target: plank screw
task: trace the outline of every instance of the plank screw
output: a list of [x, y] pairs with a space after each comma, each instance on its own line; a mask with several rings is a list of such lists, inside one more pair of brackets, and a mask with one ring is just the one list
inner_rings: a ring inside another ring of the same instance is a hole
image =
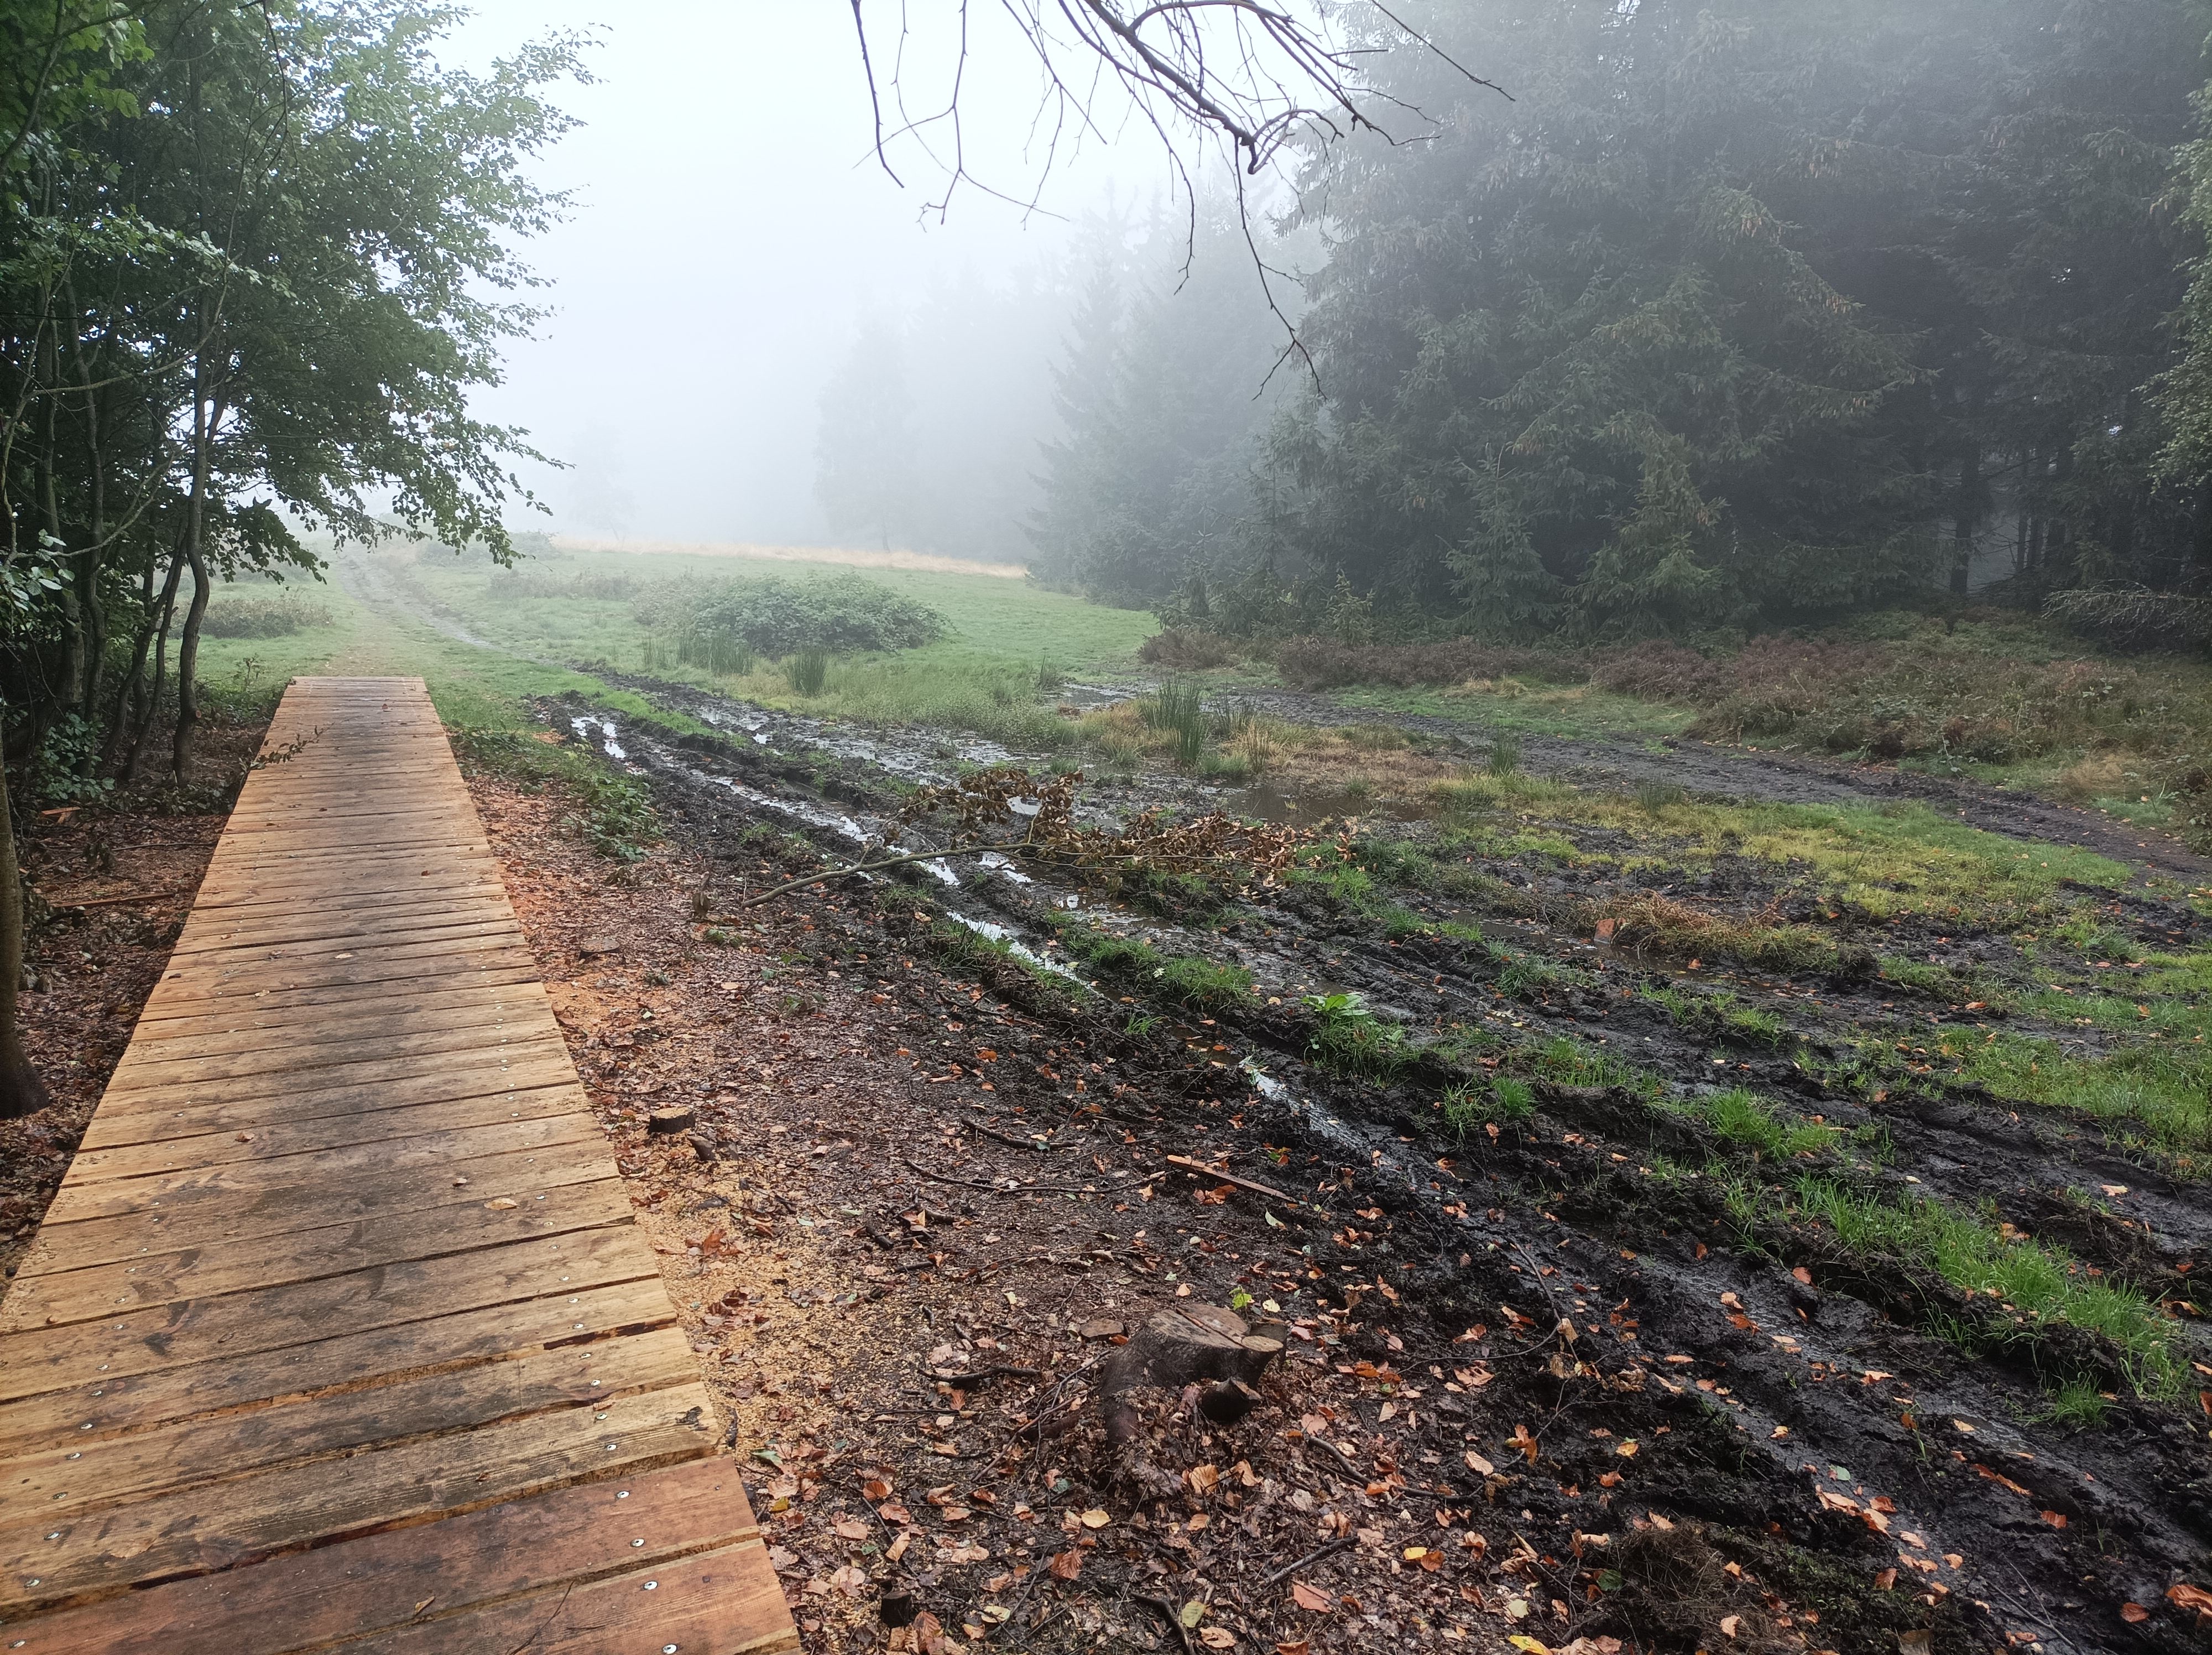
[[[645, 1583], [642, 1589], [646, 1591], [656, 1590], [658, 1584], [657, 1580], [651, 1580]], [[34, 1581], [31, 1584], [38, 1584]]]
[[631, 1543], [634, 1548], [642, 1548], [645, 1542], [642, 1537], [634, 1538]]
[[618, 1492], [616, 1497], [619, 1500], [626, 1499], [629, 1497], [629, 1491], [625, 1490]]

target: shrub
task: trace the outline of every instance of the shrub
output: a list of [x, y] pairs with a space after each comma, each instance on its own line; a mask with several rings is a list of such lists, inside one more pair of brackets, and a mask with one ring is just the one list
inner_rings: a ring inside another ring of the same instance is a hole
[[1584, 659], [1567, 652], [1490, 645], [1463, 638], [1427, 644], [1358, 646], [1316, 636], [1287, 640], [1277, 652], [1277, 667], [1286, 683], [1310, 691], [1358, 684], [1382, 684], [1400, 687], [1455, 684], [1523, 674], [1556, 682], [1578, 682], [1588, 674]]
[[776, 578], [709, 582], [679, 580], [656, 582], [641, 594], [634, 607], [635, 619], [654, 632], [736, 642], [762, 654], [781, 658], [811, 650], [842, 653], [911, 648], [935, 642], [950, 630], [939, 612], [863, 576], [846, 575], [794, 582]]
[[1138, 651], [1139, 660], [1181, 672], [1210, 669], [1234, 664], [1239, 657], [1228, 641], [1208, 632], [1170, 628], [1146, 639]]
[[265, 638], [291, 636], [313, 628], [329, 627], [336, 623], [326, 605], [308, 603], [288, 595], [268, 599], [225, 599], [218, 605], [211, 604], [202, 620], [203, 635], [216, 638]]
[[496, 570], [487, 581], [486, 595], [494, 600], [564, 599], [607, 602], [629, 600], [636, 595], [645, 583], [635, 575], [619, 572], [589, 573], [580, 571], [563, 577], [537, 569]]
[[799, 650], [784, 662], [784, 672], [791, 687], [797, 694], [810, 697], [820, 695], [826, 685], [830, 658], [826, 650], [816, 648]]
[[2157, 591], [2139, 586], [2075, 590], [2056, 593], [2045, 604], [2045, 611], [2078, 632], [2122, 650], [2202, 651], [2212, 643], [2212, 599]]

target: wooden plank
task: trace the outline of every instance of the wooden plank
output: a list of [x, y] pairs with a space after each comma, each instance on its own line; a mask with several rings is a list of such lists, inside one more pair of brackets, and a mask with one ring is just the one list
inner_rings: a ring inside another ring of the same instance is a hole
[[116, 1072], [157, 1070], [162, 1065], [192, 1063], [276, 1049], [306, 1056], [326, 1049], [342, 1050], [355, 1044], [391, 1035], [460, 1032], [559, 1034], [549, 1001], [540, 995], [521, 990], [503, 996], [471, 998], [456, 1002], [434, 995], [429, 1004], [357, 1002], [343, 1019], [290, 1019], [277, 1024], [191, 1031], [170, 1029], [159, 1038], [133, 1043]]
[[[141, 1244], [104, 1262], [65, 1267], [44, 1238], [34, 1244], [0, 1311], [0, 1332], [98, 1319], [125, 1305], [139, 1308], [329, 1277], [410, 1260], [430, 1260], [487, 1246], [631, 1222], [631, 1209], [619, 1179], [609, 1177], [544, 1192], [544, 1197], [510, 1209], [491, 1209], [478, 1201], [441, 1208], [434, 1225], [415, 1213], [312, 1227], [238, 1244], [150, 1252]], [[133, 1244], [146, 1233], [142, 1226], [128, 1238]]]
[[670, 1328], [597, 1346], [542, 1349], [434, 1375], [372, 1376], [350, 1390], [104, 1438], [87, 1433], [81, 1449], [53, 1445], [0, 1458], [0, 1527], [34, 1520], [83, 1522], [102, 1507], [154, 1494], [240, 1478], [370, 1449], [562, 1409], [601, 1410], [617, 1398], [696, 1384], [698, 1366], [681, 1331]]
[[[95, 1322], [0, 1335], [0, 1398], [10, 1400], [73, 1386], [98, 1384], [101, 1374], [124, 1376], [220, 1355], [239, 1363], [248, 1357], [328, 1337], [335, 1327], [359, 1330], [430, 1317], [454, 1311], [547, 1299], [579, 1301], [586, 1289], [659, 1276], [653, 1256], [633, 1227], [621, 1226], [550, 1238], [534, 1238], [434, 1260], [406, 1262], [270, 1289], [118, 1312]], [[594, 1332], [584, 1316], [576, 1334]]]
[[635, 1650], [709, 1651], [714, 1655], [757, 1655], [798, 1647], [799, 1640], [762, 1542], [756, 1542], [682, 1559], [568, 1590], [543, 1589], [529, 1597], [442, 1622], [433, 1621], [401, 1631], [382, 1633], [333, 1646], [334, 1655], [482, 1655], [483, 1652], [529, 1651], [529, 1655], [609, 1655], [609, 1652]]
[[323, 959], [282, 964], [248, 960], [212, 971], [203, 967], [187, 982], [181, 970], [167, 972], [149, 1001], [149, 1009], [156, 1016], [177, 1015], [197, 1007], [277, 994], [328, 994], [398, 983], [422, 983], [431, 974], [446, 982], [485, 981], [494, 974], [534, 967], [533, 957], [520, 940], [488, 949], [471, 940], [462, 942], [373, 950], [350, 959]]
[[357, 1453], [339, 1477], [321, 1463], [281, 1469], [224, 1484], [218, 1498], [202, 1488], [161, 1494], [74, 1519], [66, 1501], [27, 1524], [0, 1525], [0, 1615], [9, 1615], [128, 1585], [240, 1565], [292, 1547], [326, 1543], [374, 1529], [475, 1509], [577, 1481], [703, 1457], [713, 1451], [714, 1432], [708, 1394], [696, 1384], [615, 1399], [604, 1409], [572, 1409]]
[[360, 1084], [322, 1080], [305, 1082], [293, 1093], [240, 1080], [202, 1089], [181, 1089], [183, 1097], [157, 1091], [118, 1099], [112, 1120], [94, 1119], [99, 1135], [87, 1135], [94, 1149], [208, 1130], [247, 1130], [272, 1121], [304, 1121], [372, 1110], [381, 1104], [398, 1107], [532, 1090], [548, 1086], [574, 1086], [574, 1070], [562, 1056], [548, 1052], [542, 1060], [457, 1069], [442, 1054], [425, 1054], [409, 1065], [386, 1066], [376, 1080]]
[[336, 1190], [316, 1180], [244, 1191], [212, 1178], [204, 1187], [148, 1194], [144, 1180], [97, 1190], [98, 1201], [83, 1201], [70, 1221], [58, 1223], [50, 1215], [40, 1239], [51, 1242], [64, 1269], [94, 1263], [124, 1252], [203, 1246], [285, 1234], [380, 1214], [415, 1214], [429, 1222], [431, 1214], [455, 1204], [485, 1204], [502, 1197], [532, 1204], [554, 1189], [612, 1176], [604, 1149], [586, 1140], [561, 1148], [484, 1156], [441, 1169], [449, 1178], [410, 1172], [355, 1179]]
[[[657, 1569], [673, 1560], [751, 1542], [758, 1534], [732, 1462], [711, 1458], [555, 1490], [428, 1525], [390, 1531], [271, 1561], [257, 1567], [180, 1580], [40, 1618], [21, 1628], [27, 1655], [286, 1655], [460, 1616], [544, 1590], [547, 1581], [581, 1582]], [[519, 1640], [477, 1644], [479, 1652], [526, 1647]], [[714, 1655], [737, 1646], [708, 1643], [680, 1646]]]
[[61, 1183], [46, 1223], [74, 1226], [83, 1219], [117, 1219], [131, 1214], [161, 1228], [163, 1237], [200, 1232], [211, 1212], [219, 1222], [225, 1209], [240, 1222], [253, 1214], [285, 1214], [284, 1228], [296, 1228], [300, 1208], [332, 1214], [365, 1211], [380, 1197], [417, 1209], [444, 1204], [456, 1190], [485, 1201], [541, 1193], [554, 1183], [577, 1183], [606, 1175], [606, 1151], [592, 1122], [561, 1123], [574, 1136], [550, 1145], [466, 1136], [449, 1149], [435, 1141], [411, 1139], [404, 1155], [393, 1155], [382, 1145], [320, 1157], [293, 1157], [263, 1166], [222, 1166], [169, 1177], [135, 1177], [106, 1183]]
[[119, 1094], [177, 1092], [189, 1096], [203, 1086], [227, 1082], [279, 1081], [343, 1084], [416, 1059], [431, 1056], [453, 1060], [465, 1055], [484, 1068], [564, 1048], [556, 1028], [495, 1025], [490, 1028], [435, 1031], [418, 1035], [377, 1036], [301, 1048], [297, 1052], [263, 1050], [221, 1055], [190, 1062], [150, 1058], [118, 1068], [110, 1086]]
[[571, 1084], [368, 1111], [356, 1111], [301, 1120], [289, 1114], [252, 1131], [213, 1131], [168, 1136], [153, 1141], [79, 1152], [70, 1175], [82, 1181], [138, 1177], [375, 1144], [490, 1126], [510, 1121], [562, 1119], [573, 1126], [581, 1099]]
[[[532, 975], [517, 970], [507, 983], [486, 984], [470, 980], [453, 986], [439, 980], [368, 986], [358, 991], [349, 989], [314, 991], [320, 998], [271, 995], [241, 998], [217, 1005], [182, 1008], [176, 1015], [142, 1020], [131, 1044], [155, 1049], [173, 1039], [250, 1030], [319, 1030], [357, 1015], [380, 1017], [396, 1013], [428, 1014], [499, 1001], [538, 1004], [551, 1015], [552, 1001]], [[303, 1017], [301, 1011], [312, 1007], [321, 1015]]]
[[[504, 987], [538, 988], [535, 961], [518, 949], [514, 964], [488, 969], [477, 965], [450, 978], [410, 971], [392, 977], [295, 989], [269, 989], [204, 998], [169, 997], [158, 1009], [150, 1001], [133, 1039], [160, 1040], [173, 1027], [252, 1019], [257, 1025], [287, 1025], [345, 1015], [350, 1007], [395, 1000], [422, 1005], [435, 1001], [455, 1002], [468, 995], [489, 995]], [[298, 1013], [313, 1013], [312, 1017], [295, 1017]]]
[[639, 1277], [561, 1299], [495, 1304], [392, 1325], [343, 1332], [238, 1361], [222, 1353], [202, 1361], [155, 1366], [135, 1375], [91, 1370], [64, 1388], [27, 1396], [0, 1409], [0, 1445], [15, 1453], [76, 1433], [89, 1438], [295, 1397], [309, 1397], [351, 1387], [363, 1373], [445, 1372], [568, 1342], [589, 1350], [672, 1324], [675, 1315], [659, 1277]]

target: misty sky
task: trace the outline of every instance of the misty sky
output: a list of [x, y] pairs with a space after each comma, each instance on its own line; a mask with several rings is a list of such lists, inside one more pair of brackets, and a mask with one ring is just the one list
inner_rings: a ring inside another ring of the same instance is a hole
[[[902, 192], [869, 156], [870, 114], [848, 7], [838, 0], [483, 0], [447, 56], [475, 63], [545, 28], [601, 27], [592, 88], [560, 89], [558, 100], [586, 121], [540, 166], [540, 178], [577, 196], [570, 222], [528, 248], [556, 310], [537, 340], [510, 348], [508, 384], [477, 402], [483, 417], [522, 425], [575, 471], [530, 479], [556, 508], [556, 529], [650, 538], [817, 542], [829, 538], [812, 494], [817, 399], [866, 313], [909, 305], [935, 284], [976, 289], [1067, 258], [1075, 231], [1066, 222], [1020, 215], [977, 192], [956, 197], [947, 224], [919, 222], [944, 181], [909, 151]], [[1019, 140], [1036, 94], [1032, 67], [989, 40], [977, 42], [967, 85], [971, 155], [1009, 185], [1035, 177]], [[1133, 140], [1114, 156], [1095, 149], [1053, 184], [1047, 204], [1073, 216], [1114, 191], [1152, 198], [1164, 184], [1158, 151]], [[951, 7], [914, 6], [917, 27]]]

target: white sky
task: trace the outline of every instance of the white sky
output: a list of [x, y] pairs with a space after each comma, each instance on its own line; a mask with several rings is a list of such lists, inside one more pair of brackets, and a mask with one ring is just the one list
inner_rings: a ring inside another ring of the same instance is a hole
[[[447, 57], [478, 63], [544, 29], [599, 26], [605, 44], [591, 55], [598, 85], [560, 89], [556, 100], [586, 121], [538, 167], [542, 181], [576, 192], [571, 221], [526, 250], [553, 286], [543, 337], [510, 348], [508, 384], [477, 399], [481, 416], [530, 428], [541, 448], [577, 465], [574, 472], [530, 479], [556, 510], [552, 527], [656, 538], [817, 542], [828, 538], [812, 497], [817, 398], [864, 315], [927, 288], [1063, 258], [1074, 232], [1063, 222], [1020, 215], [978, 192], [957, 197], [947, 224], [919, 222], [943, 183], [909, 151], [902, 192], [869, 155], [870, 114], [847, 0], [483, 0]], [[965, 100], [986, 171], [1013, 186], [1035, 175], [1020, 146], [1036, 85], [1030, 64], [987, 39], [970, 62]], [[1161, 155], [1133, 138], [1115, 158], [1094, 149], [1053, 183], [1047, 204], [1073, 217], [1111, 188], [1152, 196], [1165, 183]], [[917, 31], [953, 11], [938, 0], [912, 5]]]

